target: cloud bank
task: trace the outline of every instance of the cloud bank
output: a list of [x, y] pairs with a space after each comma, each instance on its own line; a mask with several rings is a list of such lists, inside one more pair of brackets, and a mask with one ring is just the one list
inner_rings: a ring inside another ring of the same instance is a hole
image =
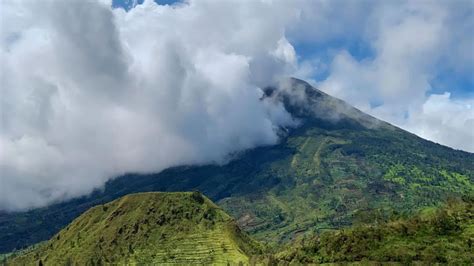
[[[473, 36], [468, 34], [473, 28], [472, 5], [467, 1], [450, 2], [360, 1], [217, 1], [211, 0], [189, 1], [171, 6], [159, 5], [150, 0], [126, 12], [122, 9], [111, 9], [111, 1], [63, 1], [45, 0], [38, 3], [31, 1], [0, 1], [0, 210], [15, 210], [43, 206], [51, 203], [86, 194], [101, 186], [109, 179], [127, 172], [157, 172], [171, 166], [186, 164], [222, 163], [233, 153], [257, 146], [277, 143], [279, 127], [295, 126], [295, 122], [279, 103], [261, 102], [262, 87], [290, 75], [311, 80], [322, 89], [372, 114], [427, 138], [453, 147], [474, 151], [472, 98], [452, 99], [449, 89], [432, 94], [434, 77], [446, 70], [466, 76], [472, 74], [474, 58], [472, 52]], [[361, 58], [344, 46], [349, 41], [366, 44], [372, 53]], [[294, 48], [302, 44], [325, 48], [315, 56], [298, 55]]]
[[291, 126], [294, 122], [281, 105], [262, 104], [260, 100], [262, 94], [261, 87], [283, 75], [293, 72], [297, 66], [295, 52], [284, 36], [284, 26], [292, 15], [264, 1], [249, 5], [238, 2], [198, 1], [180, 6], [160, 6], [149, 0], [127, 13], [121, 9], [112, 10], [109, 4], [90, 1], [26, 1], [22, 2], [7, 2], [2, 4], [1, 57], [2, 64], [0, 158], [1, 183], [0, 209], [19, 209], [41, 206], [60, 200], [85, 194], [102, 185], [108, 179], [127, 172], [157, 172], [174, 165], [222, 162], [228, 154], [260, 145], [277, 143], [277, 131], [280, 126]]

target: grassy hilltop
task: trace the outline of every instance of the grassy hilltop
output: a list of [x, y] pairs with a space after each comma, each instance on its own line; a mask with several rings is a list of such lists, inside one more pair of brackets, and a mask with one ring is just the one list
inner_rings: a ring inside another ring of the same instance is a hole
[[142, 193], [128, 195], [106, 204], [94, 207], [84, 213], [48, 241], [9, 261], [11, 265], [78, 265], [129, 264], [155, 265], [160, 264], [200, 264], [204, 265], [215, 264], [223, 265], [228, 264], [248, 263], [249, 255], [259, 252], [260, 247], [237, 227], [233, 219], [204, 196], [196, 191], [187, 193]]
[[276, 248], [260, 245], [240, 230], [231, 218], [201, 194], [195, 193], [143, 193], [129, 195], [107, 204], [94, 207], [87, 211], [50, 240], [13, 254], [3, 261], [3, 265], [141, 265], [281, 265], [333, 263], [354, 263], [376, 265], [380, 263], [390, 263], [396, 265], [415, 263], [425, 265], [448, 263], [455, 265], [468, 265], [474, 262], [474, 205], [472, 199], [451, 199], [440, 208], [427, 208], [410, 218], [393, 218], [389, 221], [372, 224], [361, 224], [338, 230], [328, 230], [324, 232], [300, 237], [283, 246]]

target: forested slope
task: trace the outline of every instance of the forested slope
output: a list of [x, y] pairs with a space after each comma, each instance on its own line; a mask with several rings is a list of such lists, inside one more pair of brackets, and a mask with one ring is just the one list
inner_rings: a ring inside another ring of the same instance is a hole
[[280, 246], [303, 234], [309, 235], [322, 230], [342, 228], [357, 223], [371, 223], [384, 220], [395, 215], [410, 215], [426, 207], [437, 206], [450, 197], [472, 196], [474, 192], [474, 154], [456, 150], [428, 141], [363, 113], [341, 101], [321, 92], [302, 81], [293, 79], [286, 88], [267, 88], [264, 93], [267, 100], [282, 101], [289, 112], [300, 120], [300, 127], [282, 130], [281, 142], [277, 145], [253, 149], [234, 155], [233, 160], [224, 165], [186, 166], [168, 169], [158, 174], [131, 174], [119, 177], [107, 183], [104, 189], [96, 192], [89, 196], [22, 213], [0, 213], [0, 253], [22, 248], [49, 238], [90, 207], [110, 201], [130, 193], [146, 191], [181, 191], [200, 190], [236, 219], [241, 227], [259, 240], [263, 240], [275, 246]]

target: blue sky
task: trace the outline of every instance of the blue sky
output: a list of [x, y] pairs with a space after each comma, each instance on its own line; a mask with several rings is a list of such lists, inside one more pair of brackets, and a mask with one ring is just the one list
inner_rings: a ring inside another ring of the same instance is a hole
[[[130, 10], [134, 5], [135, 4], [141, 4], [145, 1], [143, 0], [113, 0], [112, 2], [112, 6], [115, 8], [123, 8], [126, 10]], [[170, 5], [180, 1], [174, 0], [155, 0], [155, 2], [161, 5], [166, 5], [166, 4]]]

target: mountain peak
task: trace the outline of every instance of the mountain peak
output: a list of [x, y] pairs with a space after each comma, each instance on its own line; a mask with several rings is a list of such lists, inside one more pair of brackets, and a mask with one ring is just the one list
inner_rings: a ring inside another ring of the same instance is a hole
[[336, 125], [339, 123], [347, 124], [348, 123], [354, 126], [361, 126], [367, 128], [379, 127], [381, 126], [392, 129], [396, 128], [385, 122], [375, 118], [363, 112], [343, 101], [327, 94], [320, 90], [312, 86], [308, 82], [295, 78], [289, 78], [281, 81], [278, 85], [265, 87], [263, 99], [274, 101], [281, 101], [286, 109], [293, 117], [303, 119], [310, 122], [330, 122]]

